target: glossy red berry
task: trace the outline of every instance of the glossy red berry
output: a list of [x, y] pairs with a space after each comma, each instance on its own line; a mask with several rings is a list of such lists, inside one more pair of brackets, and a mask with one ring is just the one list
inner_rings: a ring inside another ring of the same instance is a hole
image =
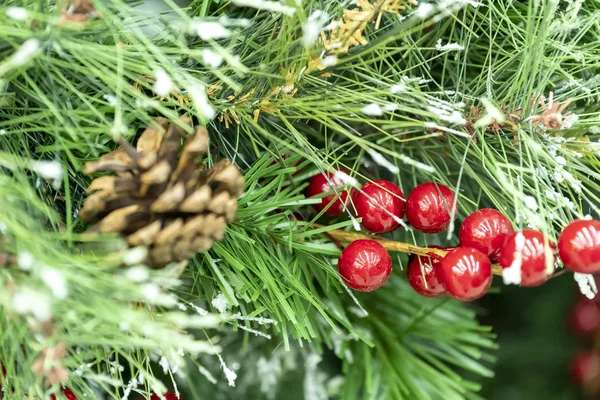
[[440, 277], [449, 295], [454, 298], [461, 301], [471, 301], [480, 298], [487, 292], [491, 285], [492, 281], [492, 274], [491, 263], [488, 256], [476, 249], [464, 247], [459, 247], [447, 253], [441, 262], [438, 271]]
[[493, 260], [497, 259], [501, 248], [509, 237], [515, 233], [510, 220], [502, 213], [494, 209], [485, 208], [474, 212], [465, 219], [461, 227], [459, 235], [461, 245], [474, 248], [486, 254]]
[[379, 288], [387, 281], [392, 269], [391, 257], [381, 244], [373, 240], [363, 240], [352, 241], [342, 252], [338, 261], [338, 270], [344, 281], [348, 286], [358, 291], [369, 292]]
[[582, 273], [591, 274], [600, 272], [600, 222], [595, 220], [576, 220], [568, 225], [559, 236], [558, 243], [559, 254], [565, 266], [573, 271]]
[[[163, 394], [163, 398], [166, 400], [179, 400], [179, 398], [173, 393], [168, 392], [168, 393]], [[156, 394], [155, 393], [151, 395], [151, 400], [162, 400], [162, 398]]]
[[[74, 394], [70, 389], [63, 389], [62, 394], [65, 399], [70, 400], [78, 400], [77, 398]], [[56, 395], [53, 394], [50, 396], [51, 400], [56, 400]]]
[[[342, 190], [344, 183], [335, 177], [333, 173], [326, 171], [325, 173], [316, 175], [310, 178], [308, 187], [306, 190], [306, 196], [309, 197], [319, 196], [325, 193], [332, 193], [323, 197], [320, 203], [314, 204], [313, 205], [317, 212], [320, 212], [326, 208], [325, 215], [336, 216], [343, 214], [349, 195], [348, 190]], [[331, 202], [332, 204], [328, 207]]]
[[362, 218], [362, 226], [369, 231], [375, 233], [383, 233], [393, 230], [398, 227], [399, 221], [404, 217], [405, 209], [405, 202], [404, 195], [400, 188], [391, 182], [383, 180], [375, 180], [364, 185], [360, 191], [356, 191], [353, 197], [353, 200], [356, 211], [356, 216]]
[[595, 302], [586, 298], [580, 298], [573, 306], [570, 312], [569, 319], [569, 325], [572, 331], [578, 336], [583, 338], [594, 336], [600, 330], [600, 312]]
[[437, 233], [442, 231], [448, 227], [451, 219], [451, 215], [456, 215], [456, 209], [454, 213], [451, 212], [455, 199], [454, 193], [446, 186], [429, 182], [420, 185], [413, 189], [407, 198], [406, 211], [407, 218], [410, 224], [415, 228], [426, 233]]
[[[521, 286], [538, 286], [545, 282], [549, 279], [551, 273], [546, 273], [546, 255], [550, 258], [549, 262], [554, 269], [554, 256], [552, 250], [547, 253], [544, 243], [544, 234], [538, 231], [527, 229], [512, 235], [501, 249], [498, 261], [502, 268], [508, 268], [512, 266], [514, 262], [519, 263], [518, 259], [520, 256], [521, 276]], [[548, 243], [551, 249], [555, 246], [551, 243]]]
[[575, 356], [571, 363], [571, 375], [574, 381], [578, 383], [582, 386], [587, 386], [594, 385], [595, 381], [600, 378], [600, 357], [594, 350], [587, 350], [582, 352], [581, 352]]
[[416, 292], [426, 297], [438, 297], [443, 295], [447, 292], [441, 280], [438, 276], [438, 271], [441, 261], [433, 257], [423, 256], [413, 256], [409, 262], [407, 269], [407, 275], [409, 283]]

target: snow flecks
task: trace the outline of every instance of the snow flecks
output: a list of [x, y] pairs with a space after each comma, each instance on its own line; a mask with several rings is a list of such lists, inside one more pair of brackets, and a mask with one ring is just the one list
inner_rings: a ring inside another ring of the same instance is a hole
[[391, 104], [386, 104], [383, 108], [385, 111], [392, 112], [397, 110], [398, 109], [398, 105], [393, 103], [389, 103]]
[[148, 252], [147, 248], [142, 246], [137, 247], [133, 248], [126, 251], [122, 259], [123, 263], [130, 265], [135, 265], [143, 263], [146, 260]]
[[324, 382], [325, 378], [323, 373], [319, 373], [318, 365], [321, 361], [321, 357], [314, 353], [308, 356], [305, 363], [304, 393], [305, 400], [325, 400], [328, 398]]
[[9, 59], [8, 62], [9, 67], [14, 67], [12, 68], [20, 67], [28, 63], [38, 52], [40, 48], [41, 44], [38, 39], [27, 39], [21, 46]]
[[465, 132], [458, 131], [458, 130], [442, 126], [437, 124], [433, 122], [425, 122], [424, 125], [426, 128], [430, 128], [430, 129], [442, 131], [454, 134], [458, 136], [469, 138], [470, 138], [471, 140], [472, 136]]
[[354, 216], [350, 215], [350, 216], [354, 230], [359, 231], [361, 230], [361, 227], [359, 222], [358, 221]]
[[57, 161], [47, 161], [39, 160], [37, 161], [33, 161], [31, 165], [32, 170], [40, 175], [42, 178], [55, 181], [61, 181], [63, 177], [63, 167], [61, 163]]
[[31, 270], [34, 265], [36, 261], [36, 260], [33, 255], [29, 252], [25, 251], [20, 251], [17, 258], [17, 263], [21, 269], [27, 271]]
[[212, 119], [216, 114], [214, 107], [210, 103], [207, 96], [205, 87], [202, 85], [197, 83], [193, 83], [189, 85], [188, 90], [189, 94], [195, 105], [199, 113], [207, 119]]
[[436, 43], [436, 49], [439, 51], [460, 51], [464, 50], [464, 46], [461, 45], [457, 43], [448, 43], [444, 45], [442, 43], [442, 39], [439, 39]]
[[253, 334], [256, 336], [260, 336], [265, 338], [269, 340], [271, 339], [271, 335], [268, 334], [263, 332], [240, 324], [238, 327], [239, 328], [243, 330]]
[[15, 20], [22, 21], [27, 20], [28, 16], [28, 13], [26, 9], [21, 7], [20, 7], [11, 6], [6, 9], [6, 15], [10, 18]]
[[199, 315], [204, 316], [208, 315], [208, 311], [194, 304], [190, 304], [190, 306], [193, 310], [199, 314]]
[[413, 159], [403, 154], [399, 154], [399, 158], [404, 164], [412, 166], [422, 170], [426, 172], [433, 173], [436, 171], [435, 167], [425, 164], [419, 161]]
[[303, 32], [302, 43], [307, 47], [311, 46], [315, 43], [318, 38], [320, 34], [324, 29], [325, 25], [329, 19], [329, 15], [323, 11], [319, 10], [316, 10], [309, 16], [307, 22], [303, 26]]
[[218, 360], [219, 358], [220, 365], [224, 373], [229, 386], [234, 387], [235, 387], [235, 382], [237, 378], [237, 374], [235, 372], [228, 368], [220, 354], [217, 354]]
[[199, 366], [198, 369], [201, 374], [211, 383], [215, 385], [216, 385], [218, 381], [217, 380], [210, 372], [209, 370], [202, 366]]
[[[262, 393], [269, 395], [274, 393], [280, 376], [282, 371], [282, 365], [280, 357], [274, 355], [268, 360], [263, 357], [260, 357], [257, 363], [257, 373], [260, 380], [260, 389]], [[272, 395], [268, 397], [273, 397]]]
[[349, 185], [354, 187], [358, 187], [359, 186], [359, 182], [354, 178], [350, 176], [345, 172], [344, 171], [336, 170], [333, 174], [333, 179], [338, 181], [342, 183], [342, 184]]
[[506, 285], [511, 284], [520, 285], [522, 277], [521, 271], [522, 261], [522, 252], [524, 248], [525, 244], [525, 239], [524, 235], [519, 231], [515, 236], [515, 251], [513, 254], [513, 261], [509, 267], [502, 270], [502, 274], [503, 280]]
[[48, 267], [43, 267], [39, 272], [40, 277], [45, 284], [52, 292], [55, 297], [61, 299], [65, 299], [68, 295], [68, 287], [67, 282], [63, 275], [58, 271], [52, 268]]
[[538, 205], [536, 200], [533, 196], [527, 195], [529, 196], [525, 196], [523, 200], [525, 206], [529, 209], [533, 211], [537, 211], [538, 207]]
[[416, 14], [419, 18], [424, 19], [425, 19], [431, 16], [435, 10], [434, 6], [432, 4], [426, 3], [421, 3], [417, 9]]
[[136, 265], [126, 269], [124, 276], [133, 282], [144, 282], [149, 278], [150, 274], [148, 269], [144, 266], [140, 265]]
[[224, 314], [229, 310], [230, 306], [229, 302], [228, 301], [223, 293], [219, 292], [212, 300], [211, 302], [212, 306], [216, 308], [219, 313], [223, 315]]
[[594, 299], [597, 293], [597, 289], [595, 281], [593, 275], [589, 274], [585, 274], [574, 272], [574, 279], [577, 283], [579, 287], [580, 292], [585, 296], [590, 299]]
[[332, 55], [324, 57], [321, 62], [321, 66], [325, 67], [325, 68], [333, 66], [337, 64], [338, 60], [337, 56], [333, 55]]
[[204, 64], [212, 68], [218, 68], [223, 62], [223, 57], [219, 54], [210, 49], [206, 48], [202, 49], [201, 53], [202, 59]]
[[165, 70], [161, 69], [157, 69], [154, 73], [155, 77], [155, 81], [153, 85], [153, 91], [159, 96], [164, 97], [168, 95], [172, 91], [174, 87], [173, 82], [171, 78]]
[[198, 20], [190, 22], [190, 30], [203, 40], [208, 40], [225, 38], [230, 36], [231, 32], [219, 22], [215, 21], [196, 21]]
[[440, 120], [447, 122], [452, 125], [465, 125], [467, 121], [463, 116], [462, 113], [456, 110], [450, 111], [435, 107], [427, 106], [426, 109], [430, 112], [437, 116]]
[[576, 114], [572, 113], [570, 114], [565, 116], [562, 121], [560, 128], [561, 130], [568, 129], [572, 128], [572, 127], [578, 120], [578, 115]]
[[506, 118], [503, 112], [494, 105], [489, 99], [485, 98], [481, 98], [481, 101], [484, 106], [485, 112], [483, 116], [482, 116], [475, 122], [474, 127], [477, 128], [487, 127], [488, 126], [495, 121], [500, 124], [506, 121]]
[[273, 319], [262, 317], [257, 317], [243, 316], [239, 313], [238, 313], [231, 315], [231, 319], [243, 321], [249, 321], [256, 322], [260, 325], [268, 325], [270, 324], [277, 325], [277, 321]]
[[30, 314], [40, 321], [48, 321], [52, 316], [52, 303], [51, 299], [47, 294], [35, 289], [26, 287], [22, 287], [13, 295], [12, 304], [13, 311], [21, 315]]
[[244, 7], [249, 7], [267, 11], [279, 12], [285, 15], [289, 16], [293, 15], [296, 11], [296, 9], [278, 2], [263, 0], [232, 0], [232, 3], [237, 6]]
[[393, 174], [398, 174], [399, 172], [399, 168], [395, 165], [389, 161], [388, 162], [387, 158], [380, 153], [372, 149], [366, 149], [367, 153], [370, 155], [374, 162], [383, 167]]
[[390, 87], [390, 91], [393, 95], [394, 94], [406, 91], [407, 87], [407, 85], [403, 82], [401, 82]]
[[362, 107], [361, 112], [367, 115], [376, 116], [382, 116], [383, 114], [383, 110], [380, 105], [375, 103], [372, 103]]

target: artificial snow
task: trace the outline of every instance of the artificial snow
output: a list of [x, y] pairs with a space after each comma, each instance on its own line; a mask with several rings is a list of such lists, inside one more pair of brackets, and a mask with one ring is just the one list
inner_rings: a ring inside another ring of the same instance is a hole
[[536, 199], [532, 196], [528, 195], [527, 197], [526, 195], [523, 201], [524, 201], [524, 205], [529, 209], [533, 211], [537, 211], [538, 207], [538, 205]]
[[26, 9], [21, 7], [19, 7], [11, 6], [6, 9], [6, 15], [10, 18], [21, 21], [27, 19], [28, 17], [28, 13]]
[[190, 29], [194, 32], [203, 40], [211, 40], [216, 39], [225, 38], [230, 36], [231, 32], [220, 23], [215, 21], [193, 21], [190, 25]]
[[49, 267], [45, 267], [40, 270], [39, 274], [41, 279], [49, 288], [52, 292], [56, 298], [63, 299], [67, 298], [68, 292], [68, 288], [66, 280], [62, 274], [58, 271]]
[[21, 46], [11, 57], [8, 62], [11, 67], [19, 67], [24, 65], [30, 61], [38, 51], [40, 47], [40, 41], [36, 39], [27, 39]]
[[223, 293], [220, 292], [212, 299], [211, 303], [213, 307], [215, 307], [220, 314], [224, 314], [229, 310], [230, 306], [230, 305], [228, 301]]
[[434, 6], [428, 3], [421, 3], [417, 9], [416, 14], [419, 18], [424, 19], [428, 18], [433, 12], [434, 10]]
[[32, 270], [31, 269], [35, 263], [36, 260], [32, 254], [26, 251], [21, 251], [23, 252], [19, 252], [17, 259], [17, 263], [21, 269], [22, 269], [26, 271]]
[[216, 114], [214, 107], [210, 103], [207, 96], [205, 87], [203, 85], [196, 83], [191, 83], [188, 89], [189, 94], [193, 101], [199, 113], [207, 119], [212, 119]]
[[190, 304], [190, 306], [193, 310], [199, 314], [199, 315], [204, 316], [208, 315], [208, 311], [194, 304]]
[[402, 162], [407, 165], [413, 166], [426, 172], [433, 173], [436, 171], [434, 167], [423, 163], [413, 159], [403, 154], [399, 154], [399, 157]]
[[336, 65], [338, 60], [337, 56], [331, 55], [332, 56], [327, 56], [321, 60], [321, 66], [325, 67], [325, 68]]
[[37, 290], [25, 287], [22, 287], [13, 295], [12, 304], [13, 311], [19, 314], [31, 314], [38, 320], [43, 322], [49, 320], [52, 316], [52, 302], [50, 297], [46, 294]]
[[139, 265], [138, 266], [134, 266], [127, 269], [124, 275], [128, 279], [134, 282], [143, 282], [147, 280], [149, 278], [150, 274], [148, 270], [149, 269], [143, 266]]
[[307, 22], [303, 26], [303, 32], [302, 43], [307, 47], [312, 46], [316, 41], [320, 35], [321, 31], [323, 31], [326, 24], [329, 18], [328, 14], [320, 10], [316, 10], [309, 16]]
[[232, 3], [237, 6], [244, 7], [250, 7], [262, 10], [270, 11], [275, 12], [280, 12], [285, 15], [289, 16], [293, 15], [296, 11], [294, 7], [287, 6], [279, 2], [275, 2], [263, 0], [232, 0]]
[[350, 176], [345, 172], [344, 171], [336, 170], [333, 175], [334, 182], [336, 180], [343, 184], [348, 185], [355, 187], [359, 187], [359, 182], [354, 178]]
[[107, 102], [110, 106], [115, 107], [117, 104], [117, 99], [115, 96], [107, 94], [103, 95], [103, 97]]
[[62, 179], [63, 175], [63, 169], [62, 164], [56, 161], [33, 161], [31, 165], [32, 170], [39, 174], [39, 175], [45, 179], [57, 181]]
[[439, 51], [460, 51], [464, 50], [464, 46], [461, 45], [457, 43], [448, 43], [444, 45], [442, 45], [442, 39], [439, 39], [436, 44], [436, 49]]
[[217, 354], [221, 367], [224, 373], [228, 383], [228, 385], [233, 387], [235, 386], [235, 382], [237, 378], [237, 374], [235, 372], [228, 368], [220, 354]]
[[579, 287], [581, 293], [589, 299], [593, 299], [597, 293], [597, 289], [595, 281], [593, 275], [589, 274], [585, 274], [574, 272], [574, 279], [577, 283]]
[[201, 366], [199, 366], [198, 370], [209, 382], [216, 385], [217, 384], [217, 380], [216, 379], [205, 367]]
[[208, 66], [212, 68], [216, 68], [220, 66], [223, 62], [223, 57], [219, 54], [210, 49], [206, 48], [201, 50], [201, 52], [203, 63]]
[[159, 96], [164, 97], [168, 95], [173, 89], [173, 82], [171, 78], [165, 70], [161, 69], [157, 69], [154, 73], [155, 77], [155, 81], [153, 85], [153, 91]]
[[393, 174], [398, 174], [399, 172], [399, 168], [395, 165], [388, 161], [387, 158], [380, 153], [372, 149], [367, 149], [367, 153], [370, 155], [374, 162], [383, 167]]
[[259, 317], [243, 316], [239, 313], [237, 313], [232, 315], [231, 314], [231, 318], [235, 320], [248, 321], [256, 322], [260, 325], [266, 325], [270, 324], [277, 325], [278, 321], [269, 318]]
[[399, 105], [391, 103], [386, 105], [383, 108], [385, 111], [392, 112], [397, 110]]
[[266, 394], [271, 398], [275, 392], [282, 369], [281, 358], [276, 355], [274, 355], [268, 360], [263, 357], [260, 357], [257, 363], [257, 372], [260, 382], [260, 388], [261, 392]]
[[361, 112], [367, 115], [376, 116], [381, 116], [383, 115], [383, 111], [380, 105], [376, 104], [377, 103], [373, 103], [362, 107]]
[[123, 262], [127, 265], [135, 265], [143, 263], [146, 259], [148, 253], [147, 248], [142, 246], [139, 246], [134, 248], [127, 250], [122, 259]]

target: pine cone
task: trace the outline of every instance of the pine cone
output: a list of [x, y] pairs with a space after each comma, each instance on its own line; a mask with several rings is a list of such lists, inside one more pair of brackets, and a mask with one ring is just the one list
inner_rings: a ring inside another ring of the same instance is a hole
[[[234, 218], [237, 207], [237, 199], [243, 192], [244, 180], [235, 166], [226, 158], [207, 170], [204, 164], [198, 161], [198, 156], [207, 154], [209, 142], [208, 133], [204, 127], [196, 127], [194, 134], [186, 138], [183, 150], [179, 156], [184, 131], [174, 123], [169, 123], [163, 118], [157, 118], [156, 123], [145, 130], [134, 148], [124, 139], [120, 139], [121, 148], [103, 156], [98, 161], [85, 163], [85, 174], [91, 174], [99, 171], [112, 172], [117, 174], [94, 179], [87, 191], [92, 193], [85, 201], [84, 206], [79, 215], [86, 221], [96, 222], [87, 232], [99, 233], [118, 232], [124, 236], [130, 246], [148, 246], [148, 263], [151, 267], [159, 268], [173, 262], [186, 260], [211, 248], [213, 241], [222, 239], [228, 223]], [[180, 119], [186, 125], [190, 120]]]

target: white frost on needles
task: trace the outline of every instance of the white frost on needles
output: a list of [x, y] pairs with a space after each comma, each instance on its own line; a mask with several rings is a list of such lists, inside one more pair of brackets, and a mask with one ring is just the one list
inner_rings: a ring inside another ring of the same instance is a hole
[[307, 22], [303, 26], [303, 32], [302, 43], [307, 47], [311, 46], [315, 43], [329, 18], [328, 14], [320, 10], [316, 10], [309, 16]]
[[39, 50], [40, 46], [40, 41], [36, 39], [27, 39], [21, 46], [12, 56], [8, 61], [8, 67], [19, 67], [24, 65], [30, 61], [36, 54]]
[[594, 299], [594, 298], [597, 293], [597, 289], [595, 281], [593, 275], [589, 274], [585, 274], [574, 272], [574, 279], [577, 283], [579, 287], [581, 293], [585, 296], [590, 299]]
[[28, 17], [28, 13], [26, 9], [21, 7], [19, 7], [11, 6], [6, 9], [6, 15], [10, 18], [21, 21], [26, 20]]
[[219, 292], [218, 295], [213, 298], [211, 302], [212, 306], [216, 308], [220, 314], [224, 314], [229, 310], [230, 306], [230, 305], [227, 299], [223, 293]]
[[19, 289], [14, 295], [12, 301], [13, 305], [13, 309], [16, 313], [24, 315], [29, 314], [33, 315], [38, 321], [46, 321], [50, 319], [52, 315], [52, 310], [51, 299], [47, 294], [31, 288], [24, 287]]
[[56, 181], [60, 181], [63, 176], [63, 169], [62, 164], [56, 161], [33, 161], [31, 165], [32, 170], [38, 174], [45, 179]]
[[524, 235], [519, 231], [515, 236], [515, 251], [513, 254], [513, 261], [508, 268], [503, 269], [502, 274], [503, 280], [506, 285], [510, 284], [514, 284], [518, 285], [521, 283], [522, 277], [521, 269], [522, 265], [522, 252], [525, 246], [525, 239]]
[[287, 6], [279, 2], [270, 1], [262, 0], [232, 0], [232, 3], [237, 6], [244, 7], [249, 7], [267, 11], [279, 12], [285, 15], [289, 16], [293, 15], [296, 11], [294, 7]]
[[34, 257], [31, 253], [26, 251], [21, 251], [23, 252], [19, 252], [17, 259], [17, 263], [22, 270], [29, 271], [34, 265], [36, 261]]
[[460, 51], [464, 50], [464, 46], [461, 45], [457, 43], [448, 43], [444, 45], [442, 43], [442, 39], [439, 39], [436, 44], [436, 49], [439, 51]]
[[524, 205], [529, 209], [533, 211], [537, 211], [538, 207], [538, 205], [536, 200], [533, 196], [527, 195], [529, 196], [525, 196], [524, 201]]
[[210, 103], [207, 96], [205, 87], [203, 85], [196, 83], [191, 83], [188, 89], [189, 94], [196, 108], [201, 115], [205, 118], [211, 120], [216, 114], [214, 107]]
[[376, 104], [377, 103], [372, 103], [362, 107], [361, 112], [367, 115], [376, 116], [382, 116], [383, 114], [383, 110], [380, 105]]
[[201, 51], [201, 52], [203, 63], [208, 66], [212, 68], [216, 68], [220, 66], [223, 62], [223, 57], [219, 54], [210, 49], [206, 48]]
[[155, 72], [155, 81], [153, 87], [153, 91], [159, 96], [163, 97], [168, 95], [173, 89], [173, 82], [171, 78], [164, 69], [157, 69]]
[[63, 299], [67, 298], [68, 292], [68, 287], [67, 282], [63, 275], [58, 271], [49, 267], [43, 267], [39, 273], [41, 279], [48, 287], [53, 293], [56, 298]]
[[196, 34], [203, 40], [208, 40], [225, 38], [230, 36], [231, 32], [220, 23], [215, 21], [192, 21], [190, 25], [190, 30]]
[[385, 168], [393, 174], [395, 174], [399, 173], [399, 168], [395, 165], [388, 161], [387, 158], [380, 153], [372, 149], [367, 149], [367, 153], [370, 155], [374, 162], [381, 166]]
[[237, 374], [235, 372], [228, 368], [220, 354], [217, 354], [221, 367], [223, 371], [228, 382], [229, 387], [230, 386], [235, 387], [235, 382], [237, 378]]
[[354, 178], [348, 175], [346, 172], [337, 170], [333, 173], [333, 176], [334, 182], [338, 181], [342, 183], [342, 184], [346, 184], [354, 187], [358, 187], [359, 186], [359, 182]]

